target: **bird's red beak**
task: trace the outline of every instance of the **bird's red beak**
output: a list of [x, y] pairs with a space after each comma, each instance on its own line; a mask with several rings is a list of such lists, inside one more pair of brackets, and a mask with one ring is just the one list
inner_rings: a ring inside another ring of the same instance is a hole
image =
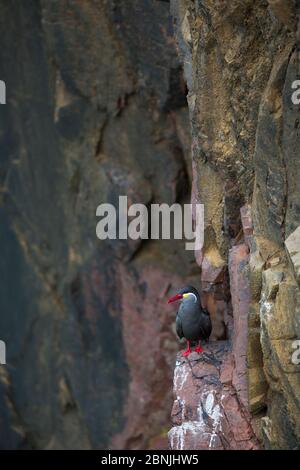
[[183, 298], [183, 295], [181, 294], [176, 294], [176, 295], [172, 297], [168, 300], [168, 304], [181, 299]]

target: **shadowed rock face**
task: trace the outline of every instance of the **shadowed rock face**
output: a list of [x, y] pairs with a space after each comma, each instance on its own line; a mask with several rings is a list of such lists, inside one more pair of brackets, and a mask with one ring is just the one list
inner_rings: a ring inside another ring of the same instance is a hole
[[[299, 216], [300, 178], [299, 157], [299, 107], [292, 103], [292, 83], [297, 77], [299, 65], [295, 49], [296, 38], [300, 41], [295, 1], [268, 0], [270, 2], [234, 0], [230, 2], [178, 0], [171, 0], [171, 6], [175, 27], [175, 33], [188, 87], [188, 100], [191, 122], [192, 144], [192, 200], [205, 204], [205, 245], [201, 252], [196, 253], [196, 259], [201, 269], [201, 281], [203, 298], [213, 316], [213, 339], [232, 338], [232, 350], [234, 363], [232, 384], [242, 406], [247, 406], [257, 419], [258, 426], [252, 429], [267, 449], [299, 449], [300, 435], [300, 380], [299, 365], [292, 364], [293, 341], [300, 338], [299, 320]], [[190, 444], [183, 431], [180, 446], [184, 449]], [[207, 444], [198, 440], [197, 445], [201, 448]], [[195, 394], [195, 385], [191, 384], [190, 393]]]
[[42, 1], [1, 2], [1, 46], [0, 76], [7, 84], [7, 104], [1, 107], [1, 172], [1, 229], [0, 338], [7, 343], [7, 366], [0, 369], [0, 448], [136, 448], [156, 445], [153, 440], [166, 429], [171, 405], [172, 360], [178, 348], [173, 329], [175, 314], [164, 302], [167, 291], [189, 282], [194, 283], [197, 270], [192, 258], [178, 242], [100, 242], [96, 237], [96, 207], [103, 202], [118, 204], [118, 195], [127, 195], [130, 203], [171, 202], [187, 200], [190, 187], [188, 120], [184, 84], [175, 48], [168, 3], [156, 1]]

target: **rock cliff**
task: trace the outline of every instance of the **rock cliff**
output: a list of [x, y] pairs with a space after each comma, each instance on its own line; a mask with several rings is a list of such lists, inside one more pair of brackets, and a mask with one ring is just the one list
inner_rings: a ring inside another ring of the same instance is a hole
[[168, 3], [154, 0], [110, 0], [8, 1], [1, 2], [0, 30], [2, 38], [0, 76], [7, 86], [7, 104], [0, 109], [1, 177], [1, 229], [0, 338], [7, 344], [7, 366], [0, 366], [0, 448], [136, 448], [154, 446], [168, 425], [172, 398], [173, 359], [178, 349], [173, 329], [174, 313], [166, 306], [165, 298], [170, 287], [196, 281], [197, 268], [191, 252], [189, 257], [180, 242], [101, 241], [96, 238], [96, 207], [103, 202], [118, 205], [118, 195], [127, 195], [130, 203], [188, 202], [190, 190], [190, 148], [186, 88], [176, 50]]
[[[221, 449], [298, 448], [300, 439], [300, 366], [291, 362], [294, 340], [300, 338], [300, 261], [300, 212], [299, 107], [291, 102], [291, 87], [300, 69], [295, 46], [300, 34], [296, 1], [270, 0], [173, 0], [169, 1], [151, 0], [1, 0], [0, 80], [6, 81], [6, 105], [1, 105], [0, 226], [0, 339], [6, 342], [7, 366], [0, 366], [0, 448], [96, 448], [164, 448], [172, 401], [172, 376], [178, 347], [174, 329], [174, 312], [165, 305], [166, 296], [173, 287], [201, 282], [202, 299], [212, 315], [213, 327], [212, 340], [201, 357], [195, 354], [187, 360], [177, 358], [174, 381], [173, 427], [169, 432], [169, 443], [172, 449], [202, 448]], [[118, 205], [118, 195], [127, 195], [130, 203], [186, 203], [191, 199], [205, 204], [205, 244], [203, 250], [194, 254], [185, 250], [181, 241], [101, 241], [96, 239], [96, 207], [103, 202]]]
[[[205, 247], [195, 255], [201, 270], [202, 295], [212, 315], [215, 327], [213, 339], [227, 339], [229, 353], [212, 353], [213, 360], [220, 366], [213, 373], [216, 385], [206, 384], [201, 374], [201, 359], [190, 360], [190, 370], [185, 362], [176, 364], [174, 381], [175, 399], [172, 416], [175, 425], [169, 433], [170, 448], [233, 448], [262, 446], [268, 449], [297, 449], [300, 444], [300, 366], [292, 362], [294, 340], [300, 339], [299, 302], [300, 207], [299, 106], [292, 104], [293, 81], [298, 78], [300, 61], [296, 46], [300, 44], [298, 21], [299, 11], [298, 2], [249, 0], [225, 2], [210, 0], [172, 0], [171, 5], [178, 47], [187, 83], [192, 139], [192, 200], [205, 203]], [[225, 393], [238, 402], [234, 414], [237, 420], [228, 427], [232, 414], [232, 404], [224, 402]], [[228, 371], [227, 362], [228, 354], [232, 365], [229, 379], [222, 381], [222, 370]], [[239, 420], [245, 433], [238, 436]]]

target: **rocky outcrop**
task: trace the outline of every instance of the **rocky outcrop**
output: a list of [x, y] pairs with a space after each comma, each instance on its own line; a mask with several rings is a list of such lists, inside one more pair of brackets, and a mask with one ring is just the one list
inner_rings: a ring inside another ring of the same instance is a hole
[[[298, 77], [299, 61], [295, 48], [299, 42], [298, 25], [299, 9], [296, 2], [235, 0], [230, 2], [171, 0], [171, 8], [174, 19], [178, 51], [182, 61], [188, 88], [188, 101], [191, 121], [193, 174], [192, 201], [205, 204], [205, 244], [201, 253], [196, 253], [196, 259], [201, 269], [202, 295], [211, 313], [214, 324], [213, 339], [232, 338], [233, 377], [232, 384], [241, 407], [246, 407], [257, 420], [258, 427], [254, 432], [265, 448], [299, 448], [300, 432], [299, 408], [300, 374], [299, 366], [292, 363], [292, 342], [300, 337], [298, 316], [299, 308], [299, 228], [300, 224], [299, 199], [299, 108], [291, 100], [293, 81]], [[170, 441], [176, 448], [190, 446], [190, 440], [179, 430], [181, 441]], [[197, 436], [197, 445], [201, 448], [206, 446], [207, 440]], [[222, 402], [218, 397], [215, 402], [221, 408]], [[196, 395], [192, 385], [191, 393]]]
[[170, 448], [174, 450], [253, 450], [259, 448], [259, 443], [254, 433], [250, 414], [240, 401], [234, 385], [234, 358], [228, 342], [220, 341], [210, 342], [203, 354], [192, 353], [187, 360], [178, 355], [174, 375], [174, 389], [175, 399], [172, 411], [172, 420], [173, 426], [169, 433], [169, 440]]
[[[251, 242], [253, 229], [250, 214], [250, 206], [243, 206], [241, 210], [244, 243], [239, 242], [229, 250], [228, 263], [230, 286], [230, 291], [232, 302], [232, 317], [226, 310], [222, 313], [227, 317], [228, 334], [230, 338], [226, 341], [210, 341], [203, 355], [194, 354], [186, 361], [179, 356], [176, 363], [174, 375], [174, 403], [172, 413], [173, 428], [169, 431], [169, 444], [171, 449], [176, 450], [190, 449], [231, 450], [245, 449], [252, 450], [261, 448], [261, 433], [259, 420], [262, 416], [257, 414], [260, 410], [256, 400], [261, 400], [261, 393], [265, 398], [266, 384], [261, 363], [255, 361], [261, 350], [260, 342], [254, 358], [248, 355], [252, 360], [247, 363], [248, 343], [250, 338], [256, 333], [249, 321], [251, 298], [249, 270], [249, 246]], [[248, 388], [249, 378], [253, 383], [253, 376], [259, 367], [262, 379], [256, 387]]]

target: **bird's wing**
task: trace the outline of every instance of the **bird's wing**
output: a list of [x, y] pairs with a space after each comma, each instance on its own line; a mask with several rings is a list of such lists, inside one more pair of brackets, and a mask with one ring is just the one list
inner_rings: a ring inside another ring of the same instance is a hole
[[177, 313], [176, 320], [176, 332], [179, 338], [181, 339], [183, 337], [182, 322], [180, 317]]
[[209, 337], [211, 333], [212, 327], [210, 316], [208, 311], [204, 309], [202, 309], [201, 316], [200, 315], [201, 332], [202, 336], [207, 338]]

